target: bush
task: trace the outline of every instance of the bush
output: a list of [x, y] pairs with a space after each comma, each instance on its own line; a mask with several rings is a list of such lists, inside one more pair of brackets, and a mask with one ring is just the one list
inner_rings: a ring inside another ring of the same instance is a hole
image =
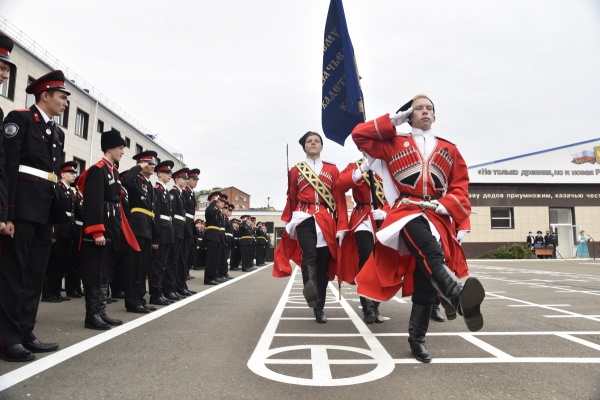
[[532, 253], [528, 246], [524, 244], [518, 243], [514, 243], [512, 244], [506, 245], [498, 248], [494, 250], [489, 251], [477, 257], [479, 259], [528, 259], [532, 257]]

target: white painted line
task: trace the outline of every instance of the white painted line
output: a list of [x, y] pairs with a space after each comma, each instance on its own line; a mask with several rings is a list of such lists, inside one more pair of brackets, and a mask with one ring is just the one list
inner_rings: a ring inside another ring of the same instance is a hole
[[569, 307], [572, 305], [568, 304], [520, 304], [516, 305], [508, 305], [508, 307]]
[[572, 336], [572, 334], [563, 333], [563, 334], [556, 335], [559, 336], [563, 338], [577, 343], [588, 347], [596, 350], [600, 351], [600, 345], [577, 337]]
[[489, 344], [477, 338], [471, 334], [462, 334], [459, 336], [485, 351], [493, 355], [498, 358], [503, 359], [508, 359], [514, 357]]
[[544, 317], [549, 318], [581, 318], [582, 316], [594, 318], [600, 318], [600, 315], [585, 315], [581, 314], [583, 315], [544, 315]]
[[[312, 321], [316, 319], [313, 317], [283, 317], [279, 319], [282, 320], [310, 320]], [[351, 320], [350, 318], [346, 317], [345, 318], [339, 317], [327, 317], [327, 321], [340, 320]]]
[[[600, 358], [579, 358], [527, 357], [518, 358], [518, 357], [504, 359], [491, 357], [489, 358], [436, 358], [435, 355], [430, 364], [483, 364], [506, 363], [556, 363], [561, 364], [565, 363], [574, 364], [600, 364]], [[394, 359], [395, 364], [423, 364], [415, 359]]]
[[186, 305], [202, 298], [229, 285], [239, 281], [263, 269], [269, 267], [272, 263], [247, 273], [236, 278], [212, 287], [187, 298], [148, 314], [99, 334], [61, 350], [55, 352], [12, 371], [0, 376], [0, 392], [16, 384], [32, 377], [67, 360], [110, 340], [174, 311]]
[[[349, 303], [343, 297], [338, 301], [339, 293], [336, 289], [334, 284], [330, 282], [327, 288], [334, 293], [334, 297], [328, 296], [327, 303], [340, 304], [353, 323], [358, 333], [354, 334], [324, 334], [320, 332], [322, 325], [318, 324], [311, 318], [314, 333], [303, 334], [277, 333], [277, 328], [288, 302], [293, 280], [298, 274], [300, 268], [296, 267], [288, 284], [247, 364], [249, 369], [256, 374], [271, 380], [292, 384], [308, 386], [340, 386], [353, 385], [376, 380], [388, 375], [394, 370], [394, 364], [390, 355], [367, 327]], [[331, 364], [357, 364], [356, 358], [337, 360], [329, 359], [329, 351], [343, 351], [363, 355], [358, 360], [369, 359], [377, 366], [368, 372], [361, 375], [343, 378], [333, 378], [331, 371]], [[289, 337], [305, 338], [309, 337], [328, 338], [335, 344], [335, 340], [344, 337], [361, 337], [366, 343], [369, 349], [331, 344], [316, 345], [312, 344], [301, 344], [283, 347], [270, 348], [275, 337]], [[308, 378], [286, 375], [276, 372], [267, 366], [275, 364], [283, 365], [300, 364], [312, 366], [312, 376]], [[304, 351], [310, 350], [310, 359], [295, 358], [291, 359], [277, 357], [280, 353]], [[326, 309], [330, 308], [326, 303]]]
[[551, 306], [547, 306], [541, 305], [527, 301], [517, 299], [499, 295], [489, 294], [492, 296], [506, 300], [512, 301], [514, 302], [532, 306], [536, 306], [540, 308], [549, 310], [553, 311], [567, 315], [577, 316], [582, 318], [592, 320], [590, 321], [600, 322], [600, 319], [586, 316], [581, 314], [558, 308], [555, 308]]

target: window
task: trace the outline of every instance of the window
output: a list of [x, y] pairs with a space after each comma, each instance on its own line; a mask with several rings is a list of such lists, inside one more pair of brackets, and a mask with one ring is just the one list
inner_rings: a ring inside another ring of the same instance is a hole
[[130, 148], [130, 144], [131, 144], [130, 138], [126, 137], [125, 136], [126, 148]]
[[240, 197], [239, 195], [236, 195], [235, 198], [236, 201], [239, 201]]
[[137, 154], [143, 151], [143, 147], [140, 145], [136, 143], [135, 152], [135, 154]]
[[505, 208], [491, 207], [491, 229], [514, 229], [514, 217], [513, 208]]
[[104, 132], [104, 122], [102, 120], [98, 119], [97, 124], [97, 132], [101, 132], [100, 133]]
[[84, 138], [82, 139], [87, 139], [88, 126], [89, 120], [89, 115], [78, 108], [77, 110], [75, 126], [75, 135]]
[[14, 100], [14, 96], [15, 86], [14, 82], [16, 81], [16, 75], [14, 75], [14, 70], [15, 69], [11, 68], [10, 75], [8, 79], [1, 84], [0, 85], [0, 96], [4, 97], [11, 100]]
[[74, 160], [77, 164], [77, 172], [79, 176], [86, 168], [86, 162], [83, 160], [76, 157], [73, 157], [73, 162]]

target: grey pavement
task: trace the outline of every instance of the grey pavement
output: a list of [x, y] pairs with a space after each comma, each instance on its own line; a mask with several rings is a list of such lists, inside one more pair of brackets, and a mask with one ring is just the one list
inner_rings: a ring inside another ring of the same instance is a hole
[[481, 280], [486, 290], [486, 298], [482, 307], [485, 323], [481, 332], [469, 332], [461, 319], [440, 323], [431, 321], [426, 343], [434, 358], [431, 364], [418, 363], [411, 355], [406, 341], [411, 299], [398, 297], [381, 305], [382, 314], [390, 319], [379, 325], [363, 325], [355, 288], [344, 283], [340, 302], [338, 284], [330, 283], [326, 308], [328, 324], [317, 324], [302, 299], [300, 274], [288, 279], [272, 278], [270, 264], [252, 273], [230, 272], [237, 279], [215, 287], [202, 285], [203, 271], [191, 271], [197, 278], [188, 282], [190, 289], [200, 291], [197, 295], [148, 315], [126, 313], [122, 301], [108, 305], [108, 314], [127, 323], [104, 333], [83, 328], [84, 300], [76, 299], [58, 304], [41, 303], [35, 333], [43, 341], [60, 343], [59, 352], [40, 355], [31, 363], [9, 363], [0, 361], [0, 399], [365, 399], [600, 399], [600, 260], [542, 260], [502, 261], [470, 260], [470, 273]]

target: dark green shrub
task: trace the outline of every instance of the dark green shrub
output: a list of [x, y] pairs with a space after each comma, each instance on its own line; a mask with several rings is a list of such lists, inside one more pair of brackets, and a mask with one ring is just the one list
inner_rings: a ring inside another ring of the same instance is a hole
[[515, 243], [503, 246], [502, 246], [494, 250], [489, 251], [477, 257], [479, 259], [527, 259], [532, 257], [532, 253], [528, 246], [524, 244], [518, 243]]

